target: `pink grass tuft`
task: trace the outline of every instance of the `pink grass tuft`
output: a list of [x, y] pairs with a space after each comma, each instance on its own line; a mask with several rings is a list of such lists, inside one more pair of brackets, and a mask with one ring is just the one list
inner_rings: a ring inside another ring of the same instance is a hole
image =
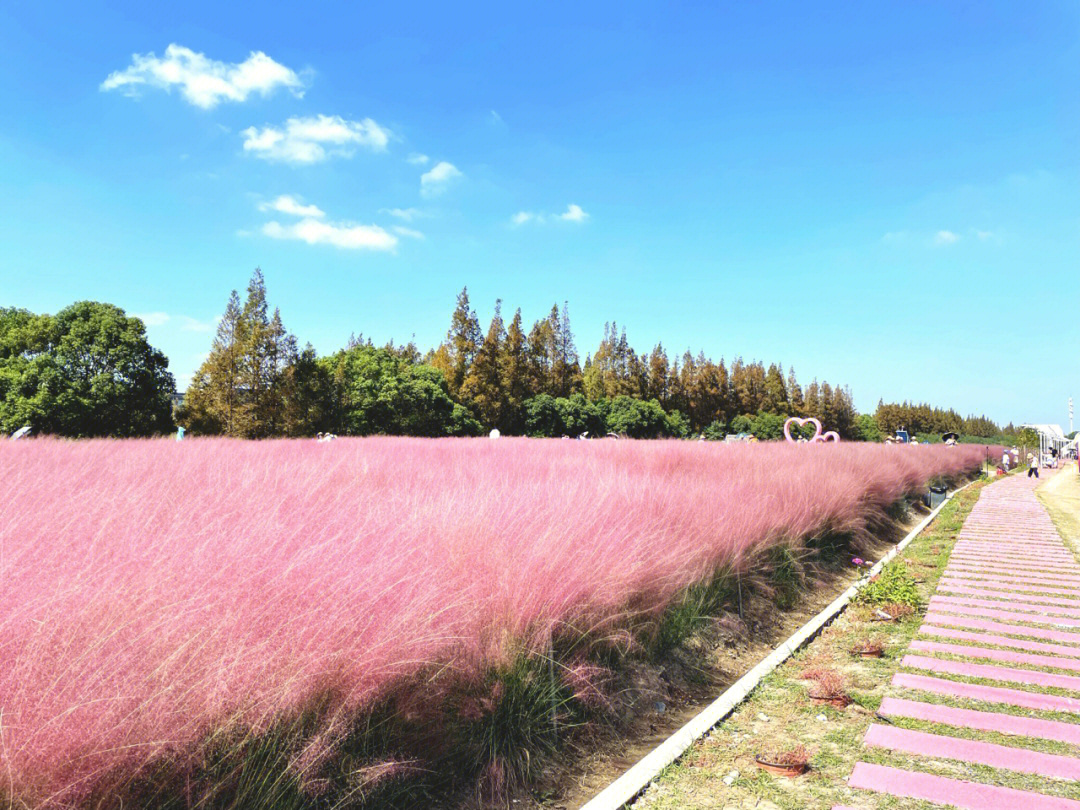
[[[660, 612], [681, 589], [724, 567], [738, 568], [770, 543], [808, 537], [823, 530], [859, 533], [891, 503], [935, 476], [955, 474], [982, 461], [983, 447], [728, 445], [704, 443], [372, 439], [313, 441], [154, 440], [0, 442], [4, 497], [0, 512], [0, 789], [37, 805], [69, 803], [117, 768], [133, 774], [165, 755], [183, 756], [214, 730], [261, 730], [333, 694], [328, 716], [343, 717], [434, 662], [475, 677], [524, 648], [542, 651], [567, 623], [618, 639], [628, 609]], [[293, 765], [313, 775], [335, 738], [317, 735]], [[594, 680], [581, 671], [575, 692]]]

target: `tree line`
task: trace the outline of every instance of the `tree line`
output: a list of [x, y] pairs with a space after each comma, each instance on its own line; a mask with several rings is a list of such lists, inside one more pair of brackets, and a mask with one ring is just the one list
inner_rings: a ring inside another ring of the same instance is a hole
[[984, 415], [963, 417], [953, 409], [944, 409], [924, 403], [887, 403], [879, 401], [874, 417], [879, 429], [891, 436], [896, 430], [907, 429], [912, 435], [932, 437], [954, 432], [964, 440], [972, 441], [987, 440], [1001, 440], [1005, 443], [1010, 443], [1021, 433], [1011, 422], [1003, 428]]
[[849, 388], [815, 380], [803, 389], [792, 369], [735, 358], [730, 365], [689, 351], [672, 359], [660, 343], [648, 353], [637, 353], [616, 323], [606, 324], [600, 345], [581, 361], [565, 302], [526, 330], [519, 308], [506, 324], [500, 300], [485, 332], [464, 288], [459, 294], [445, 340], [424, 354], [413, 344], [376, 346], [368, 339], [354, 336], [343, 350], [321, 358], [309, 346], [300, 351], [296, 339], [285, 330], [278, 311], [269, 312], [263, 275], [256, 269], [243, 302], [235, 292], [230, 298], [208, 357], [194, 377], [176, 420], [193, 432], [248, 437], [312, 435], [317, 430], [349, 435], [394, 434], [429, 436], [475, 435], [494, 428], [507, 435], [551, 436], [614, 433], [639, 438], [704, 436], [718, 439], [732, 431], [779, 438], [786, 415], [814, 416], [846, 438], [862, 438]]
[[38, 432], [75, 436], [160, 434], [181, 425], [194, 434], [257, 438], [316, 434], [446, 436], [479, 435], [494, 428], [507, 435], [564, 436], [617, 434], [638, 438], [702, 436], [718, 440], [730, 433], [749, 433], [761, 439], [779, 439], [787, 416], [814, 417], [846, 439], [878, 441], [902, 426], [914, 432], [941, 433], [951, 430], [975, 436], [996, 436], [1002, 432], [986, 417], [961, 417], [954, 411], [920, 405], [879, 403], [876, 414], [857, 414], [848, 387], [814, 379], [803, 386], [792, 368], [734, 357], [729, 363], [689, 351], [673, 355], [661, 344], [639, 354], [616, 322], [606, 324], [599, 345], [581, 360], [565, 302], [527, 329], [518, 308], [506, 323], [500, 300], [485, 332], [464, 288], [458, 296], [444, 341], [424, 353], [413, 343], [380, 345], [356, 335], [341, 350], [322, 357], [287, 331], [278, 310], [270, 308], [262, 271], [255, 269], [242, 300], [236, 290], [230, 295], [206, 360], [196, 372], [179, 408], [172, 408], [176, 387], [163, 354], [148, 344], [143, 323], [109, 304], [82, 301], [52, 316], [0, 308], [0, 428], [8, 432], [29, 423]]

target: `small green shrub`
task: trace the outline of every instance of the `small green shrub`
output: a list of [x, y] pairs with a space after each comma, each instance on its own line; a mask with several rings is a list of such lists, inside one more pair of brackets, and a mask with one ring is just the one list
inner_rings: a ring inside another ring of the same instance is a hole
[[769, 550], [767, 557], [767, 565], [769, 581], [775, 590], [775, 602], [781, 610], [791, 609], [797, 601], [800, 587], [802, 583], [801, 571], [797, 558], [791, 549], [783, 545], [777, 545]]
[[921, 603], [915, 580], [904, 566], [895, 561], [886, 565], [880, 573], [869, 581], [860, 593], [859, 602], [871, 605], [893, 604], [906, 605], [912, 608], [918, 608]]

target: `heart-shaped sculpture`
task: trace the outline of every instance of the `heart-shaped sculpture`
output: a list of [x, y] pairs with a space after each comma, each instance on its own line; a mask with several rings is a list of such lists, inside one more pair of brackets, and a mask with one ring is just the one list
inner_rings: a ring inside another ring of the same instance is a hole
[[801, 427], [807, 424], [813, 424], [816, 429], [816, 433], [809, 441], [814, 442], [821, 440], [822, 430], [822, 426], [819, 420], [813, 417], [807, 418], [789, 417], [784, 424], [783, 431], [785, 438], [788, 442], [795, 443], [795, 439], [791, 438], [790, 427], [793, 423]]
[[821, 436], [820, 440], [822, 443], [833, 442], [837, 442], [841, 441], [839, 434], [835, 431], [828, 431]]

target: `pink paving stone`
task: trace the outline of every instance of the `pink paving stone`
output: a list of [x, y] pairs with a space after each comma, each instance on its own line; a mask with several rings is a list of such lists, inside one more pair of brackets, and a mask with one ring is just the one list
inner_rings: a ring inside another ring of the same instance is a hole
[[1047, 596], [1027, 594], [1019, 595], [1011, 591], [982, 588], [974, 588], [959, 585], [947, 586], [940, 583], [938, 590], [950, 593], [968, 594], [980, 596], [984, 595], [988, 597], [1014, 599], [1019, 598], [1032, 603], [1073, 607], [1080, 607], [1080, 599], [1073, 599], [1057, 596]]
[[906, 655], [901, 661], [902, 666], [939, 673], [988, 679], [1076, 691], [1080, 691], [1080, 677], [1016, 668], [932, 658], [914, 655]]
[[1076, 559], [1071, 555], [1067, 553], [1056, 554], [1047, 552], [1010, 553], [991, 549], [977, 550], [968, 548], [954, 547], [949, 556], [950, 560], [962, 558], [969, 558], [989, 561], [1014, 562], [1024, 565], [1038, 566], [1047, 565], [1071, 565], [1076, 564]]
[[1060, 595], [1067, 595], [1080, 596], [1076, 588], [1065, 588], [1013, 581], [1002, 579], [960, 577], [945, 574], [941, 581], [948, 585], [959, 585], [973, 587], [983, 585], [988, 588], [1012, 590], [1019, 592], [1027, 592]]
[[1047, 551], [1036, 551], [1030, 550], [1010, 553], [1000, 549], [978, 549], [961, 546], [955, 546], [948, 558], [969, 556], [974, 558], [1013, 561], [1024, 564], [1039, 564], [1046, 563], [1070, 565], [1076, 563], [1076, 558], [1067, 552], [1056, 553]]
[[1011, 570], [1024, 571], [1047, 572], [1057, 574], [1073, 575], [1080, 571], [1080, 567], [1070, 561], [1055, 559], [1038, 560], [1028, 559], [1021, 560], [996, 556], [992, 558], [968, 554], [957, 554], [949, 556], [948, 565], [977, 565], [987, 567], [1005, 567]]
[[1080, 810], [1080, 802], [1017, 789], [987, 785], [903, 770], [891, 767], [858, 762], [848, 782], [850, 786], [901, 797], [914, 798], [969, 810]]
[[1004, 636], [979, 632], [974, 632], [925, 624], [918, 629], [921, 634], [972, 642], [1054, 654], [1064, 657], [1075, 658], [1080, 657], [1080, 648], [1064, 645], [1010, 638]]
[[975, 562], [996, 565], [1010, 565], [1038, 570], [1047, 569], [1056, 570], [1060, 569], [1069, 570], [1080, 570], [1080, 566], [1073, 560], [1057, 558], [1046, 559], [1027, 557], [1009, 557], [998, 554], [987, 554], [959, 551], [954, 551], [949, 557], [949, 563], [962, 562]]
[[[990, 620], [972, 618], [945, 614], [931, 611], [927, 613], [924, 622], [931, 624], [953, 626], [987, 631], [1002, 634], [1056, 641], [1075, 643], [1080, 642], [1080, 637], [1074, 632], [1052, 630], [1022, 625], [1012, 625]], [[1080, 655], [1080, 648], [1076, 651]]]
[[872, 724], [864, 737], [864, 744], [929, 757], [951, 759], [1019, 772], [1054, 778], [1074, 780], [1080, 779], [1080, 759], [1065, 756], [1048, 754], [992, 743], [964, 739], [883, 725]]
[[988, 570], [984, 567], [972, 566], [959, 566], [949, 565], [942, 574], [946, 577], [964, 578], [995, 579], [1023, 584], [1029, 583], [1040, 586], [1047, 585], [1075, 588], [1080, 587], [1080, 583], [1068, 576], [1041, 575], [1037, 576], [1014, 570]]
[[1054, 549], [1035, 549], [1028, 547], [990, 547], [983, 544], [973, 544], [960, 541], [953, 546], [949, 556], [964, 555], [1005, 559], [1014, 559], [1022, 562], [1037, 561], [1044, 559], [1059, 560], [1068, 563], [1075, 563], [1077, 558], [1060, 544]]
[[950, 565], [944, 572], [944, 576], [957, 577], [996, 578], [1040, 585], [1047, 584], [1068, 587], [1080, 587], [1080, 580], [1067, 576], [1057, 576], [1048, 574], [1038, 575], [1014, 570], [1002, 569], [994, 570], [979, 566], [968, 566]]
[[902, 717], [983, 731], [994, 731], [1006, 734], [1052, 740], [1080, 746], [1080, 724], [1003, 714], [925, 703], [898, 698], [885, 697], [879, 709], [879, 714], [886, 717]]
[[930, 600], [930, 606], [941, 605], [952, 605], [972, 607], [983, 607], [999, 609], [1006, 609], [1048, 616], [1060, 616], [1080, 618], [1080, 607], [1075, 609], [1066, 607], [1034, 603], [1015, 599], [997, 600], [961, 597], [942, 595], [933, 595]]
[[1004, 571], [1025, 575], [1063, 577], [1080, 579], [1080, 567], [1064, 565], [1060, 563], [1032, 564], [1016, 564], [1006, 561], [994, 561], [968, 557], [954, 557], [949, 560], [948, 568], [975, 568], [980, 570], [997, 572]]
[[915, 639], [907, 649], [922, 652], [935, 652], [1011, 663], [1050, 667], [1080, 671], [1080, 660], [1063, 658], [1047, 655], [1042, 655], [964, 645], [953, 644]]
[[992, 703], [999, 703], [1036, 710], [1075, 713], [1080, 713], [1080, 699], [1027, 692], [1014, 689], [959, 682], [911, 673], [896, 673], [891, 682], [893, 686], [944, 695]]
[[[1041, 616], [1034, 614], [1014, 611], [959, 605], [947, 603], [940, 603], [935, 606], [937, 611], [972, 616], [977, 616], [1009, 621], [1022, 622], [1072, 628], [1080, 628], [1080, 621], [1062, 617]], [[1080, 636], [1076, 641], [1080, 642]]]
[[961, 540], [954, 545], [952, 553], [972, 553], [987, 556], [999, 556], [1020, 559], [1040, 559], [1045, 558], [1069, 561], [1075, 561], [1075, 557], [1060, 544], [1041, 546], [1035, 546], [1028, 544], [1021, 546], [1016, 543], [1002, 544], [994, 544], [983, 542], [974, 543]]
[[946, 570], [959, 568], [972, 569], [994, 575], [1020, 576], [1029, 578], [1047, 580], [1062, 580], [1067, 584], [1075, 584], [1080, 580], [1073, 571], [1068, 571], [1054, 568], [1047, 570], [1033, 570], [1003, 562], [950, 560]]

